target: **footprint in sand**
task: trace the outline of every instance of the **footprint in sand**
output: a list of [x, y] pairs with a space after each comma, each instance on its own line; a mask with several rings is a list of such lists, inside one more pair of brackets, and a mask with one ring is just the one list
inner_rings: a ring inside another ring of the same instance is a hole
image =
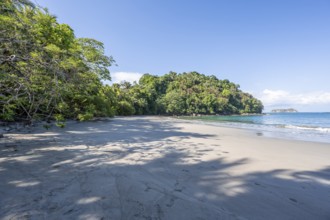
[[169, 203], [166, 204], [167, 207], [172, 207], [174, 205], [175, 201], [177, 198], [172, 196], [170, 199]]
[[144, 191], [147, 192], [149, 192], [152, 188], [148, 185], [146, 183], [146, 187]]
[[176, 182], [174, 186], [174, 191], [178, 192], [182, 192], [185, 188], [184, 186], [180, 186], [180, 183], [177, 179]]
[[53, 164], [52, 169], [57, 169], [61, 167], [60, 165], [54, 165]]
[[260, 184], [262, 183], [254, 182], [255, 185], [263, 188], [267, 188], [267, 186]]
[[213, 149], [200, 149], [202, 150], [197, 150], [197, 152], [207, 152], [215, 150]]
[[293, 198], [289, 198], [290, 201], [297, 203], [298, 201], [297, 200]]
[[12, 145], [5, 145], [5, 147], [15, 152], [19, 151], [18, 150], [17, 148], [18, 146], [14, 144], [10, 144]]

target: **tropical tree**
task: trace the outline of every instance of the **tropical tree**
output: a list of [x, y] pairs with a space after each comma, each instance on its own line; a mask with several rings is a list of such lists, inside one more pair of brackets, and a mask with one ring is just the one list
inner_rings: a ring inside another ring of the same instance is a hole
[[172, 72], [163, 76], [156, 76], [149, 74], [143, 75], [137, 84], [126, 86], [122, 86], [121, 97], [125, 97], [125, 100], [135, 108], [134, 114], [168, 114], [181, 115], [204, 114], [232, 114], [255, 113], [261, 113], [263, 108], [262, 103], [251, 95], [243, 92], [239, 89], [239, 85], [233, 83], [228, 80], [220, 80], [213, 76], [207, 76], [196, 72], [192, 72], [179, 74]]
[[93, 39], [83, 38], [76, 38], [72, 29], [67, 25], [58, 23], [56, 17], [48, 13], [46, 9], [36, 7], [29, 1], [23, 1], [5, 0], [0, 3], [0, 39], [1, 43], [0, 50], [0, 120], [51, 120], [56, 114], [58, 118], [75, 118], [83, 120], [99, 115], [112, 115], [110, 110], [102, 113], [102, 109], [108, 109], [103, 91], [102, 79], [110, 79], [110, 74], [108, 68], [114, 61], [111, 57], [105, 56], [102, 43]]

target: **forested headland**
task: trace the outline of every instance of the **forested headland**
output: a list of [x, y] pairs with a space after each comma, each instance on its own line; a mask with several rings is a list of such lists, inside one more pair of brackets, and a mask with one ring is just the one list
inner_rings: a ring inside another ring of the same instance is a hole
[[57, 18], [45, 9], [35, 6], [32, 2], [24, 0], [2, 0], [0, 4], [0, 121], [48, 121], [55, 120], [60, 122], [66, 119], [87, 120], [97, 117], [111, 117], [117, 115], [156, 115], [228, 114], [261, 113], [263, 108], [262, 103], [251, 95], [240, 90], [238, 85], [226, 80], [220, 80], [213, 76], [208, 76], [195, 72], [179, 73], [171, 72], [162, 76], [146, 74], [136, 83], [123, 82], [119, 84], [105, 85], [104, 80], [111, 80], [109, 68], [116, 63], [111, 56], [105, 55], [103, 43], [91, 38], [77, 38], [69, 25], [58, 23]]

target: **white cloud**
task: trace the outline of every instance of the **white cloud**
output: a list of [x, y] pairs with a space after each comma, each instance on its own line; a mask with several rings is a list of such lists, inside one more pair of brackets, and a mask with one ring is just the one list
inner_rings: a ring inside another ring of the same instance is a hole
[[113, 72], [115, 73], [111, 73], [112, 81], [112, 83], [120, 83], [124, 81], [126, 81], [132, 83], [135, 81], [138, 82], [142, 75], [143, 75], [142, 73], [134, 72]]
[[288, 100], [288, 92], [281, 90], [273, 90], [265, 89], [262, 93], [260, 98], [262, 102], [266, 105], [272, 105], [281, 103], [289, 101]]
[[299, 93], [291, 93], [287, 91], [281, 90], [275, 90], [265, 89], [259, 97], [259, 99], [263, 102], [265, 106], [287, 105], [322, 105], [329, 104], [330, 106], [330, 92], [325, 92], [317, 91], [319, 92]]

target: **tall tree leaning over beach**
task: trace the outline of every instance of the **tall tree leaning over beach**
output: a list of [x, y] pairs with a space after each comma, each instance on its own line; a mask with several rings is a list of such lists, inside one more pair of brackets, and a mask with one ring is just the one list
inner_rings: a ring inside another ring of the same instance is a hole
[[47, 9], [43, 9], [26, 0], [2, 0], [0, 6], [0, 119], [9, 121], [14, 120], [28, 120], [26, 121], [72, 118], [83, 120], [96, 116], [111, 116], [115, 113], [113, 103], [110, 99], [114, 97], [110, 87], [102, 85], [101, 79], [110, 79], [110, 74], [108, 69], [114, 62], [113, 58], [105, 55], [102, 43], [94, 39], [82, 38], [76, 38], [72, 29], [67, 25], [58, 23], [56, 17], [50, 14]]

